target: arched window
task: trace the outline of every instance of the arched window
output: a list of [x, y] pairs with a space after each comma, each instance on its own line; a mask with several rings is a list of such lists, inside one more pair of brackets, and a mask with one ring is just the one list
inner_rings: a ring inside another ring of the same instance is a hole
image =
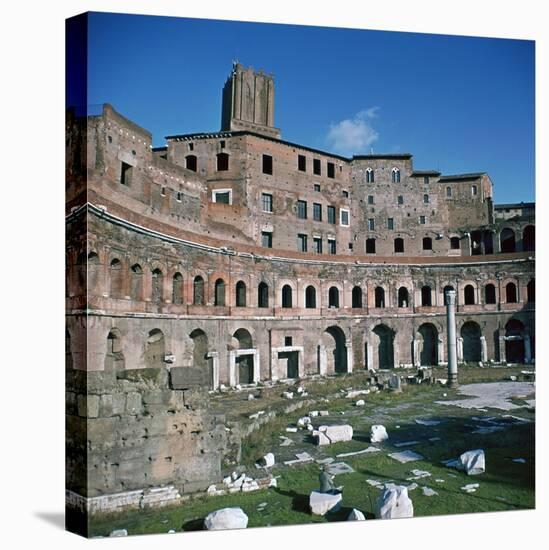
[[261, 282], [258, 286], [258, 307], [261, 308], [268, 308], [268, 303], [269, 299], [268, 292], [268, 286], [265, 282]]
[[316, 308], [316, 290], [314, 286], [310, 285], [306, 287], [305, 294], [305, 307], [308, 309], [312, 309]]
[[367, 168], [366, 173], [366, 182], [369, 183], [374, 183], [375, 179], [374, 180], [375, 177], [374, 170], [370, 168]]
[[535, 251], [535, 228], [532, 224], [528, 226], [526, 226], [523, 232], [523, 251]]
[[370, 238], [366, 239], [366, 253], [369, 254], [375, 254], [376, 252], [376, 239], [374, 238]]
[[352, 290], [352, 308], [357, 308], [355, 309], [361, 308], [363, 307], [362, 292], [362, 288], [359, 286], [355, 286]]
[[119, 330], [115, 328], [112, 328], [107, 337], [107, 349], [105, 359], [105, 371], [123, 370], [125, 366], [121, 336]]
[[485, 303], [488, 304], [496, 304], [496, 290], [494, 285], [492, 284], [487, 284], [485, 287]]
[[459, 250], [460, 248], [460, 238], [456, 236], [450, 238], [450, 249], [453, 250]]
[[193, 287], [193, 305], [205, 305], [204, 283], [204, 279], [199, 275], [194, 278]]
[[116, 258], [111, 261], [110, 266], [110, 290], [109, 295], [114, 298], [123, 298], [123, 278], [122, 263]]
[[183, 304], [183, 277], [181, 273], [178, 272], [174, 274], [172, 281], [172, 304]]
[[339, 291], [337, 287], [333, 286], [329, 288], [329, 293], [328, 297], [329, 305], [330, 308], [338, 308], [339, 306]]
[[194, 155], [189, 155], [185, 157], [186, 167], [187, 169], [192, 171], [197, 172], [197, 157]]
[[506, 302], [509, 303], [516, 303], [517, 301], [517, 288], [515, 284], [511, 282], [506, 285]]
[[223, 279], [220, 278], [215, 281], [214, 298], [214, 306], [225, 306], [225, 283]]
[[381, 287], [376, 287], [375, 290], [375, 307], [378, 308], [384, 308], [385, 306], [385, 290]]
[[394, 239], [394, 252], [397, 253], [403, 253], [404, 251], [404, 241], [403, 239], [399, 237]]
[[535, 302], [535, 279], [531, 279], [527, 285], [527, 302]]
[[394, 167], [392, 170], [392, 183], [399, 183], [400, 181], [400, 171], [398, 168]]
[[428, 237], [424, 237], [422, 242], [423, 250], [432, 250], [432, 238]]
[[[451, 285], [447, 285], [443, 288], [444, 304], [447, 305], [446, 293], [451, 290], [455, 290], [453, 286]], [[457, 301], [457, 294], [456, 296], [456, 303]]]
[[427, 285], [426, 285], [422, 287], [421, 292], [421, 296], [422, 306], [428, 307], [432, 306], [431, 291], [431, 287]]
[[504, 228], [500, 235], [501, 251], [503, 253], [511, 253], [516, 251], [515, 234], [513, 230], [509, 228]]
[[282, 307], [285, 308], [292, 308], [292, 289], [290, 285], [284, 285], [282, 289]]
[[475, 303], [475, 290], [473, 286], [471, 285], [466, 285], [464, 289], [464, 304], [467, 305], [474, 305]]
[[132, 300], [142, 300], [143, 284], [143, 272], [141, 266], [138, 264], [134, 264], [131, 268], [130, 272], [131, 280], [131, 296]]
[[242, 281], [238, 281], [236, 285], [236, 307], [246, 307], [246, 284]]
[[157, 268], [152, 271], [152, 302], [159, 305], [162, 301], [163, 277], [162, 271]]
[[229, 155], [226, 153], [220, 153], [216, 155], [217, 159], [217, 171], [225, 171], [229, 170]]
[[410, 306], [409, 301], [409, 295], [408, 291], [406, 287], [400, 287], [398, 290], [398, 307], [401, 308], [405, 308]]

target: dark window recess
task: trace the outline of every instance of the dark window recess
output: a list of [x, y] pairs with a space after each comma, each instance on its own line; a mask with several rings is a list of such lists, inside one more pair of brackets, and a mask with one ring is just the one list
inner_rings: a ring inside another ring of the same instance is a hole
[[307, 235], [303, 234], [298, 234], [298, 251], [303, 252], [307, 252]]
[[217, 171], [225, 171], [229, 170], [229, 155], [226, 153], [220, 153], [218, 154], [217, 155]]
[[160, 195], [163, 196], [167, 195], [166, 194], [166, 191], [165, 187], [161, 187]]
[[322, 240], [320, 237], [317, 237], [313, 238], [313, 251], [318, 254], [321, 254], [322, 252]]
[[336, 222], [336, 210], [334, 206], [328, 206], [327, 209], [327, 219], [328, 223], [333, 224], [337, 223]]
[[225, 140], [221, 140], [220, 143], [220, 148], [223, 149], [226, 147], [226, 143]]
[[258, 307], [261, 308], [267, 308], [269, 299], [268, 292], [268, 286], [265, 282], [261, 282], [258, 287]]
[[318, 203], [313, 203], [313, 220], [316, 221], [322, 221], [322, 205]]
[[193, 151], [194, 149], [194, 145], [193, 143], [189, 143], [188, 146], [189, 151]]
[[348, 243], [348, 246], [349, 250], [353, 250], [353, 243], [349, 242], [351, 243]]
[[129, 186], [131, 183], [133, 169], [132, 166], [124, 162], [121, 162], [121, 167], [120, 182], [121, 184]]
[[268, 248], [272, 248], [272, 232], [262, 232], [262, 247]]
[[430, 237], [427, 237], [423, 238], [423, 250], [432, 250], [432, 240]]
[[298, 155], [298, 170], [301, 171], [305, 172], [306, 170], [306, 157], [303, 155]]
[[314, 184], [314, 191], [316, 192], [320, 192], [321, 190], [321, 188], [319, 184]]
[[336, 253], [336, 241], [332, 239], [328, 239], [328, 253], [331, 254], [335, 255]]
[[268, 155], [263, 155], [262, 158], [262, 173], [272, 175], [273, 173], [273, 160], [272, 156]]
[[397, 253], [403, 253], [404, 251], [404, 240], [401, 238], [396, 238], [394, 241], [394, 252]]
[[366, 253], [369, 254], [375, 254], [376, 252], [376, 241], [374, 238], [370, 238], [366, 240]]
[[181, 202], [182, 197], [182, 193], [181, 192], [177, 192], [176, 197], [177, 202]]
[[272, 194], [263, 193], [262, 196], [262, 210], [265, 212], [273, 212], [273, 198]]
[[330, 162], [328, 162], [327, 165], [327, 177], [330, 178], [335, 178], [335, 167], [334, 163]]
[[387, 221], [387, 226], [388, 230], [393, 230], [394, 228], [394, 219], [392, 218], [388, 218]]
[[226, 204], [230, 204], [230, 194], [227, 190], [227, 192], [216, 192], [215, 195], [215, 202], [217, 203]]
[[348, 198], [349, 196], [349, 192], [345, 190], [342, 191], [342, 195], [344, 198]]
[[451, 237], [450, 242], [450, 248], [453, 250], [459, 250], [460, 248], [460, 241], [459, 237]]
[[404, 204], [404, 199], [402, 195], [401, 195], [397, 197], [397, 204], [402, 205]]
[[186, 167], [187, 169], [192, 171], [197, 172], [197, 157], [194, 155], [188, 155], [186, 158]]
[[374, 196], [372, 195], [368, 195], [368, 197], [367, 201], [369, 205], [373, 205], [374, 203]]
[[293, 337], [289, 336], [285, 336], [284, 341], [285, 348], [286, 347], [291, 347], [293, 344]]
[[424, 176], [424, 184], [429, 184], [429, 176]]
[[316, 175], [321, 175], [321, 163], [320, 159], [313, 159], [313, 173]]
[[297, 217], [300, 219], [307, 219], [307, 203], [306, 201], [298, 200], [297, 203]]

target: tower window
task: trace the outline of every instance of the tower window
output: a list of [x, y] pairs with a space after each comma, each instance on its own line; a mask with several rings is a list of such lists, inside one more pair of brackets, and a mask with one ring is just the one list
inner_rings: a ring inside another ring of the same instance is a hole
[[446, 186], [446, 196], [447, 198], [451, 198], [452, 196], [452, 189], [449, 185], [447, 188]]
[[336, 222], [335, 217], [336, 211], [334, 206], [327, 206], [327, 219], [328, 223], [333, 224], [337, 223]]
[[423, 225], [426, 224], [426, 217], [422, 215], [422, 216], [419, 217], [419, 223]]
[[304, 172], [306, 171], [306, 157], [303, 155], [298, 155], [298, 170]]
[[262, 211], [272, 213], [273, 211], [273, 198], [272, 194], [264, 193], [262, 193]]
[[388, 218], [387, 221], [387, 226], [388, 230], [393, 230], [394, 228], [394, 218]]
[[262, 239], [262, 247], [267, 248], [272, 248], [272, 232], [268, 232], [264, 231], [261, 235]]
[[370, 238], [366, 240], [366, 244], [365, 249], [367, 254], [375, 254], [376, 252], [376, 239], [372, 238]]
[[124, 162], [121, 162], [121, 168], [120, 183], [124, 185], [129, 186], [131, 183], [133, 168], [132, 166]]
[[349, 211], [345, 209], [340, 209], [340, 225], [345, 226], [349, 226]]
[[374, 170], [370, 168], [367, 168], [366, 173], [366, 182], [369, 183], [374, 183]]
[[225, 171], [229, 170], [229, 155], [226, 153], [220, 153], [218, 154], [217, 155], [217, 171]]
[[478, 195], [478, 189], [476, 185], [472, 185], [471, 189], [471, 193], [473, 197]]
[[423, 196], [423, 200], [424, 204], [428, 204], [430, 201], [429, 195], [428, 194], [424, 194]]
[[313, 159], [313, 173], [316, 175], [321, 175], [321, 163], [320, 159]]
[[335, 178], [335, 167], [334, 163], [330, 162], [327, 162], [327, 177], [330, 178]]
[[336, 253], [336, 240], [334, 239], [328, 239], [328, 253], [331, 254], [335, 255]]
[[191, 171], [196, 172], [197, 172], [197, 157], [194, 155], [187, 155], [185, 161], [186, 159], [186, 168]]
[[432, 240], [430, 237], [427, 237], [423, 238], [423, 250], [432, 250]]
[[368, 195], [367, 201], [369, 205], [373, 205], [374, 203], [374, 196], [372, 195]]
[[313, 203], [313, 220], [316, 221], [322, 221], [322, 205], [319, 203]]
[[298, 251], [303, 252], [307, 252], [307, 235], [305, 234], [298, 234]]
[[320, 184], [314, 184], [314, 188], [313, 186], [315, 192], [320, 192], [321, 190]]
[[313, 237], [313, 251], [318, 254], [322, 254], [322, 238], [320, 237]]
[[404, 203], [404, 197], [401, 195], [400, 194], [397, 198], [397, 204], [399, 205], [403, 205]]
[[367, 222], [367, 226], [369, 231], [374, 231], [375, 229], [375, 221], [373, 218], [369, 218]]
[[396, 167], [392, 169], [392, 183], [399, 183], [401, 179], [401, 177], [400, 170]]
[[424, 176], [424, 184], [429, 184], [429, 176]]
[[300, 219], [307, 219], [307, 202], [302, 200], [298, 200], [297, 203], [297, 217]]
[[269, 155], [262, 155], [262, 172], [265, 174], [272, 175], [273, 173], [273, 157]]

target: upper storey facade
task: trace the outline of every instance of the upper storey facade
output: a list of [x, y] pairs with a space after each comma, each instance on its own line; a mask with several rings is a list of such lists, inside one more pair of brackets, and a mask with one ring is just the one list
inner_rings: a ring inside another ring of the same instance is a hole
[[[533, 249], [533, 209], [523, 208], [520, 215], [507, 215], [493, 204], [491, 179], [484, 172], [446, 176], [436, 171], [417, 171], [410, 154], [362, 155], [346, 158], [282, 140], [278, 129], [274, 127], [274, 78], [236, 64], [224, 88], [221, 132], [167, 136], [167, 146], [153, 149], [151, 134], [105, 104], [102, 115], [88, 118], [86, 159], [79, 160], [86, 166], [88, 177], [88, 199], [96, 204], [108, 203], [122, 207], [142, 218], [144, 226], [155, 220], [193, 234], [198, 238], [222, 239], [227, 246], [257, 248], [261, 255], [279, 255], [285, 251], [311, 256], [344, 256], [369, 261], [387, 257], [424, 258], [456, 257]], [[514, 233], [514, 247], [508, 246], [508, 230]]]

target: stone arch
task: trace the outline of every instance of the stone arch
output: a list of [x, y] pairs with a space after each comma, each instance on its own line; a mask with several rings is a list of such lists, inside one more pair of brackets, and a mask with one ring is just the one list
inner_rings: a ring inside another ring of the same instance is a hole
[[98, 280], [100, 276], [101, 268], [100, 260], [99, 255], [93, 250], [88, 253], [87, 258], [87, 288], [90, 293], [98, 289]]
[[269, 288], [268, 284], [262, 281], [258, 286], [258, 308], [269, 308]]
[[[254, 382], [254, 354], [246, 354], [244, 355], [237, 355], [235, 358], [235, 365], [237, 373], [237, 379], [239, 384], [250, 384]], [[233, 334], [232, 339], [233, 343], [232, 347], [239, 350], [253, 349], [253, 340], [251, 332], [244, 328], [238, 328]]]
[[192, 172], [197, 172], [197, 157], [198, 156], [190, 154], [192, 155], [187, 155], [185, 158], [185, 167], [189, 170], [194, 171]]
[[159, 329], [154, 328], [150, 331], [147, 338], [144, 357], [146, 368], [162, 368], [164, 365], [164, 360], [166, 352], [165, 349], [165, 338], [163, 332]]
[[481, 329], [480, 325], [473, 321], [467, 321], [462, 325], [460, 333], [463, 343], [463, 362], [468, 363], [476, 363], [482, 361]]
[[383, 324], [379, 324], [371, 331], [377, 336], [377, 353], [374, 357], [377, 361], [377, 369], [389, 369], [394, 368], [395, 364], [394, 353], [394, 346], [395, 332], [387, 326]]
[[235, 292], [236, 290], [235, 303], [236, 307], [246, 307], [247, 301], [247, 290], [246, 285], [244, 281], [240, 280], [236, 284]]
[[193, 281], [193, 305], [205, 305], [205, 283], [204, 278], [200, 275], [196, 275]]
[[141, 265], [136, 263], [131, 266], [130, 271], [130, 295], [132, 300], [139, 301], [143, 299], [144, 274]]
[[377, 287], [376, 287], [374, 292], [375, 296], [375, 307], [378, 308], [384, 308], [385, 306], [385, 291], [383, 287], [379, 286]]
[[110, 263], [109, 270], [109, 296], [113, 298], [123, 298], [124, 292], [124, 278], [123, 265], [121, 261], [117, 258], [113, 258]]
[[529, 225], [524, 228], [522, 236], [523, 250], [526, 251], [535, 251], [535, 225]]
[[346, 373], [348, 368], [347, 361], [346, 338], [342, 328], [338, 326], [330, 326], [323, 332], [322, 341], [326, 349], [327, 367], [327, 372], [342, 373]]
[[152, 302], [156, 304], [161, 304], [163, 295], [163, 288], [164, 276], [162, 271], [159, 267], [152, 270]]
[[222, 278], [218, 278], [214, 284], [214, 306], [218, 306], [223, 307], [226, 303], [226, 283]]
[[516, 251], [516, 243], [515, 232], [510, 228], [504, 228], [500, 234], [500, 249], [502, 253], [511, 253]]
[[216, 155], [216, 167], [217, 171], [225, 171], [229, 170], [229, 156], [226, 152], [221, 152]]
[[464, 288], [463, 292], [464, 294], [464, 305], [473, 305], [476, 303], [475, 296], [475, 287], [471, 284], [467, 284]]
[[312, 285], [310, 285], [306, 287], [305, 292], [305, 307], [308, 309], [314, 309], [317, 307], [316, 300], [316, 288]]
[[430, 286], [428, 285], [424, 285], [421, 289], [421, 305], [425, 307], [429, 307], [432, 306], [432, 290]]
[[212, 389], [214, 384], [213, 377], [213, 371], [212, 362], [208, 357], [209, 346], [207, 334], [201, 329], [197, 328], [192, 331], [189, 335], [192, 345], [192, 366], [201, 369], [206, 375], [206, 382], [209, 388]]
[[496, 304], [496, 288], [494, 284], [490, 283], [489, 283], [485, 285], [484, 290], [484, 296], [485, 304]]
[[409, 294], [407, 287], [401, 286], [398, 290], [397, 298], [398, 302], [397, 304], [399, 308], [403, 308], [410, 307]]
[[178, 305], [183, 303], [183, 298], [184, 294], [183, 292], [184, 284], [184, 280], [182, 275], [180, 272], [176, 272], [172, 278], [172, 303]]
[[453, 250], [460, 250], [460, 237], [456, 236], [452, 236], [450, 239], [450, 249]]
[[114, 371], [123, 370], [125, 367], [125, 360], [123, 352], [123, 345], [120, 331], [116, 328], [112, 328], [107, 335], [107, 348], [104, 367], [105, 371]]
[[418, 327], [418, 332], [421, 338], [420, 360], [420, 364], [424, 366], [434, 366], [438, 364], [438, 342], [439, 334], [436, 326], [432, 323], [424, 323]]
[[281, 304], [282, 308], [293, 308], [293, 288], [288, 284], [284, 284], [281, 290]]
[[359, 309], [363, 307], [363, 291], [361, 287], [357, 285], [353, 287], [352, 292], [352, 308], [357, 309]]
[[339, 296], [339, 290], [336, 286], [332, 286], [329, 288], [328, 295], [328, 307], [331, 308], [338, 308], [340, 307]]
[[524, 324], [517, 319], [510, 319], [505, 326], [505, 354], [507, 363], [525, 363], [524, 329]]
[[517, 285], [513, 282], [508, 282], [505, 287], [506, 301], [506, 303], [516, 303], [518, 302], [518, 298]]

